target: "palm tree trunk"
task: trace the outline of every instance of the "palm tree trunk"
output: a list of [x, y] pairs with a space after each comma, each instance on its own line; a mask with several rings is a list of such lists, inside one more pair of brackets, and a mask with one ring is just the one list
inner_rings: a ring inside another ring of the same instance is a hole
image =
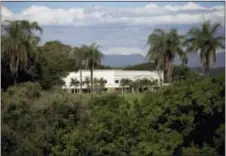
[[168, 66], [166, 78], [167, 79], [166, 83], [169, 83], [170, 81], [170, 68], [169, 70], [170, 66], [169, 68]]
[[167, 74], [167, 83], [170, 83], [172, 80], [172, 62], [170, 62], [168, 63]]
[[205, 74], [208, 74], [209, 72], [209, 58], [207, 54], [206, 59], [206, 61], [204, 66], [204, 70]]
[[93, 94], [93, 88], [94, 90], [93, 85], [93, 68], [94, 70], [93, 64], [90, 71], [91, 73], [91, 94]]
[[88, 60], [85, 60], [85, 69], [89, 68], [88, 67]]
[[208, 74], [209, 72], [209, 65], [206, 65], [205, 68], [205, 73]]
[[172, 76], [173, 66], [173, 62], [171, 60], [170, 65], [170, 69], [169, 78], [169, 82], [172, 82]]
[[82, 72], [80, 67], [80, 94], [82, 94]]
[[14, 75], [13, 78], [13, 85], [15, 86], [17, 82], [17, 78], [16, 74], [12, 74]]
[[82, 72], [80, 67], [80, 101], [82, 98]]

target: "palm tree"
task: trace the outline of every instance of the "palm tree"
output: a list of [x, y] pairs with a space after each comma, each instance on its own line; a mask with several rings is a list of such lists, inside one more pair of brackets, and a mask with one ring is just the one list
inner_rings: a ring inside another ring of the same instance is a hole
[[103, 55], [99, 50], [98, 48], [100, 47], [95, 44], [93, 42], [90, 46], [86, 46], [83, 48], [86, 48], [86, 61], [87, 65], [90, 70], [91, 80], [91, 93], [93, 93], [94, 86], [93, 85], [93, 70], [94, 70], [96, 66], [100, 65], [102, 57], [103, 57]]
[[107, 81], [102, 78], [100, 78], [99, 81], [100, 91], [102, 92], [104, 90], [106, 82]]
[[138, 79], [134, 81], [134, 84], [136, 91], [137, 89], [139, 94], [142, 84], [142, 81], [139, 79]]
[[37, 31], [42, 32], [42, 28], [35, 22], [30, 23], [30, 22], [23, 20], [17, 20], [15, 21], [4, 21], [3, 25], [2, 34], [3, 43], [2, 48], [3, 52], [2, 50], [3, 55], [7, 56], [7, 57], [9, 61], [9, 67], [14, 79], [14, 84], [16, 84], [18, 71], [21, 70], [27, 71], [29, 65], [33, 64], [32, 63], [31, 59], [34, 54], [37, 50], [37, 45], [39, 41], [39, 37], [34, 34], [34, 31]]
[[120, 80], [120, 84], [122, 88], [122, 93], [124, 93], [124, 88], [130, 86], [132, 81], [133, 80], [131, 80], [127, 78], [124, 78]]
[[216, 61], [216, 51], [219, 47], [220, 48], [224, 49], [224, 41], [225, 37], [223, 36], [217, 35], [217, 32], [221, 26], [220, 24], [215, 24], [211, 25], [209, 21], [207, 21], [202, 24], [201, 28], [194, 28], [196, 27], [191, 28], [189, 32], [187, 34], [187, 38], [185, 42], [185, 44], [187, 47], [187, 51], [190, 52], [200, 52], [200, 61], [202, 64], [205, 73], [209, 72], [209, 69], [211, 65], [215, 65]]
[[75, 87], [75, 90], [77, 90], [77, 88], [80, 83], [77, 79], [71, 79], [70, 86], [71, 88], [71, 86]]
[[132, 88], [132, 92], [133, 94], [136, 90], [137, 85], [135, 81], [131, 81], [130, 86], [131, 90]]
[[80, 83], [81, 81], [80, 86], [80, 94], [82, 94], [82, 81], [83, 83], [82, 76], [82, 67], [83, 69], [86, 53], [85, 55], [86, 50], [85, 46], [80, 47], [82, 48], [76, 47], [73, 49], [73, 53], [75, 57], [77, 67], [79, 68], [80, 76]]
[[145, 88], [149, 89], [149, 87], [151, 83], [151, 81], [149, 79], [145, 78], [144, 78], [139, 81], [141, 81], [141, 85], [142, 89]]
[[173, 62], [176, 55], [179, 55], [183, 63], [186, 63], [186, 55], [184, 51], [182, 49], [182, 45], [184, 36], [179, 35], [176, 29], [172, 29], [171, 31], [167, 33], [160, 29], [155, 29], [152, 34], [149, 35], [147, 43], [150, 47], [146, 57], [147, 57], [150, 62], [154, 62], [156, 65], [157, 70], [162, 70], [164, 71], [164, 75], [166, 82], [171, 82], [172, 78]]
[[89, 77], [85, 77], [85, 78], [84, 82], [83, 80], [84, 84], [86, 84], [87, 90], [91, 89], [90, 88], [90, 78]]
[[157, 86], [158, 82], [158, 80], [154, 79], [156, 80], [151, 79], [153, 80], [150, 80], [149, 85], [151, 86], [151, 90], [152, 92], [154, 87], [155, 88]]
[[96, 78], [94, 78], [93, 81], [93, 88], [94, 90], [92, 91], [97, 92], [99, 89], [99, 80]]

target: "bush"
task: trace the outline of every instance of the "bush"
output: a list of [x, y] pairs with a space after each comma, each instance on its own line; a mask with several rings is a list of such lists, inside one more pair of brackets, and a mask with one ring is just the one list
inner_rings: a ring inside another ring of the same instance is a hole
[[36, 155], [67, 156], [82, 155], [86, 156], [90, 155], [97, 156], [113, 155], [122, 156], [167, 156], [171, 155], [182, 156], [215, 156], [224, 155], [224, 117], [225, 104], [224, 106], [225, 91], [224, 76], [213, 78], [198, 76], [191, 79], [178, 81], [169, 86], [162, 88], [155, 92], [147, 93], [143, 96], [133, 97], [132, 101], [130, 96], [122, 96], [114, 94], [108, 94], [95, 97], [86, 103], [82, 101], [76, 96], [62, 92], [42, 92], [37, 84], [25, 84], [11, 88], [7, 92], [3, 93], [2, 100], [2, 149], [3, 155]]
[[30, 83], [26, 83], [13, 87], [9, 88], [7, 92], [3, 93], [2, 100], [2, 149], [3, 155], [24, 155], [22, 156], [31, 155], [49, 155], [52, 151], [53, 144], [57, 144], [57, 136], [66, 133], [70, 131], [79, 124], [79, 121], [85, 121], [85, 115], [81, 113], [82, 108], [76, 99], [70, 95], [65, 94], [61, 93], [50, 94], [50, 93], [41, 92], [39, 85]]

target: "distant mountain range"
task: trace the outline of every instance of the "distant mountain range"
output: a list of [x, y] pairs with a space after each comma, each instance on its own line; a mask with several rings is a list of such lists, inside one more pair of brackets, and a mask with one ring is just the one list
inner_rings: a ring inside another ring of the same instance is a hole
[[144, 63], [145, 61], [145, 57], [140, 54], [134, 54], [132, 55], [104, 55], [104, 59], [102, 60], [102, 64], [106, 66], [117, 67], [122, 67], [134, 65]]
[[[144, 56], [140, 54], [133, 54], [131, 55], [105, 55], [102, 61], [102, 64], [106, 66], [117, 67], [123, 67], [130, 66], [147, 62]], [[199, 55], [195, 53], [192, 53], [188, 55], [188, 66], [191, 67], [196, 67], [201, 66], [200, 61]], [[224, 52], [222, 53], [217, 53], [216, 56], [216, 67], [224, 67], [225, 65], [225, 54]], [[174, 63], [175, 64], [180, 64], [180, 61], [179, 57], [176, 57]]]
[[[191, 67], [196, 67], [201, 66], [200, 59], [200, 58], [199, 54], [195, 53], [190, 53], [188, 56], [188, 66]], [[217, 53], [216, 56], [216, 67], [224, 67], [225, 65], [225, 53], [223, 52], [221, 53]], [[174, 64], [178, 64], [176, 65], [180, 64], [180, 60], [179, 57], [176, 57], [174, 62], [176, 63]]]

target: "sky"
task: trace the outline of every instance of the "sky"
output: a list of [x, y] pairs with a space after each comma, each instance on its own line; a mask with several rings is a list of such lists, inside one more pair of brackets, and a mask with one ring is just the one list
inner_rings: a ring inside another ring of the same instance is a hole
[[41, 44], [51, 40], [59, 40], [64, 43], [73, 46], [79, 46], [82, 44], [90, 44], [94, 42], [100, 45], [100, 50], [105, 54], [122, 54], [126, 55], [133, 54], [139, 54], [146, 55], [148, 48], [146, 44], [148, 36], [154, 29], [158, 28], [166, 30], [166, 31], [172, 28], [177, 28], [179, 33], [184, 34], [193, 26], [199, 26], [205, 20], [209, 20], [213, 23], [221, 23], [223, 27], [219, 33], [224, 33], [225, 7], [224, 2], [2, 2], [1, 9], [2, 20], [25, 19], [31, 21], [36, 21], [43, 27], [43, 32], [41, 35]]

